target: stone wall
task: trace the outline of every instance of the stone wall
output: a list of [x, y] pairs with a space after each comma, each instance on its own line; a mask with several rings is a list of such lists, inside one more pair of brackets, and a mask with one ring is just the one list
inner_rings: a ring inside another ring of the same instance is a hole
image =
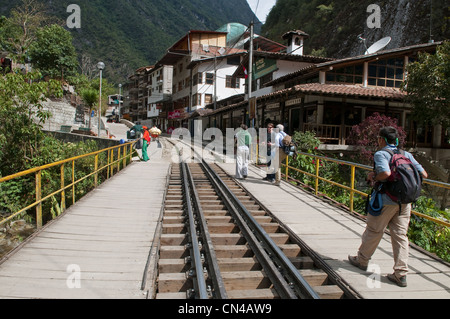
[[103, 149], [119, 145], [120, 141], [117, 140], [100, 138], [92, 136], [83, 135], [63, 132], [51, 131], [43, 130], [45, 133], [63, 142], [69, 142], [74, 143], [83, 142], [91, 140], [93, 140], [97, 142], [99, 146], [99, 149]]

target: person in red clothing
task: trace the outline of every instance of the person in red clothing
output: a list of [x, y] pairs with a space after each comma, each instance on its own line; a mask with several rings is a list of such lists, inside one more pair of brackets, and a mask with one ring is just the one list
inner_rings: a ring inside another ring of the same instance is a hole
[[148, 127], [144, 126], [143, 127], [144, 132], [143, 135], [143, 144], [142, 153], [143, 161], [147, 162], [149, 159], [147, 152], [147, 150], [151, 140], [149, 130], [148, 132]]

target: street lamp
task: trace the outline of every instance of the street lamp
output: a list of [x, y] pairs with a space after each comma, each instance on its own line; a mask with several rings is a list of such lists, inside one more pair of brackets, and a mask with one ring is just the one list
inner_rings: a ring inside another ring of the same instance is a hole
[[99, 98], [98, 117], [98, 136], [100, 139], [101, 129], [101, 115], [102, 91], [102, 72], [105, 67], [105, 65], [103, 62], [99, 62], [97, 65], [97, 67], [100, 71], [100, 81], [99, 94]]
[[119, 122], [120, 124], [121, 115], [120, 117], [121, 111], [121, 105], [122, 101], [121, 98], [121, 94], [122, 84], [119, 84], [119, 115], [118, 113]]

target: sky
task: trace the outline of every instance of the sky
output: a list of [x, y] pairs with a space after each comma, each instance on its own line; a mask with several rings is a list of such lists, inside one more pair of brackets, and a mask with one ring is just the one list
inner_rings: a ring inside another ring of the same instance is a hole
[[[248, 3], [253, 11], [254, 13], [255, 11], [258, 5], [258, 6], [258, 8], [256, 14], [256, 15], [260, 21], [264, 23], [266, 21], [266, 17], [270, 11], [273, 6], [275, 5], [276, 1], [277, 0], [251, 0], [247, 0]], [[258, 2], [259, 1], [259, 5]]]

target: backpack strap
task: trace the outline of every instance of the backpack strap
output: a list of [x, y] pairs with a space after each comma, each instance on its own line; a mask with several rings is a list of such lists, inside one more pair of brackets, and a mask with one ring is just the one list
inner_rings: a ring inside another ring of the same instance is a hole
[[385, 149], [380, 150], [389, 153], [392, 157], [394, 154], [398, 154], [405, 155], [405, 154], [404, 150], [399, 149], [393, 150], [389, 148]]

